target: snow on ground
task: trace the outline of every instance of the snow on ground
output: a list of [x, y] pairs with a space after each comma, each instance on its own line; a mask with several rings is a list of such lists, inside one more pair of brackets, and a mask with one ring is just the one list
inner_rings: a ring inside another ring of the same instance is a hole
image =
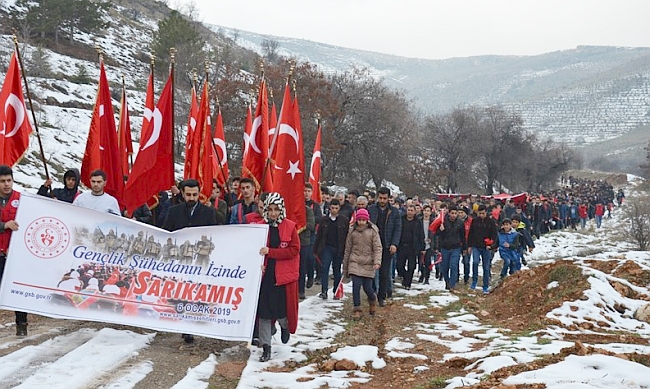
[[[262, 349], [252, 348], [249, 359], [240, 379], [238, 388], [318, 388], [326, 385], [330, 388], [347, 388], [354, 382], [363, 383], [372, 380], [372, 370], [340, 371], [323, 372], [314, 364], [283, 372], [271, 368], [290, 362], [307, 362], [306, 352], [332, 348], [331, 360], [350, 359], [360, 366], [370, 365], [375, 370], [384, 368], [387, 362], [378, 356], [380, 351], [393, 358], [412, 358], [422, 361], [415, 371], [424, 371], [430, 368], [428, 357], [414, 352], [414, 339], [395, 337], [380, 348], [368, 345], [354, 346], [335, 344], [335, 336], [345, 331], [346, 321], [335, 316], [343, 309], [343, 301], [322, 300], [314, 296], [300, 302], [300, 327], [287, 344], [279, 342], [279, 333], [274, 337], [271, 362], [258, 362]], [[83, 388], [90, 379], [115, 369], [122, 371], [104, 389], [131, 389], [154, 369], [149, 360], [129, 366], [128, 361], [146, 347], [156, 334], [139, 335], [130, 331], [82, 329], [70, 334], [53, 336], [39, 344], [26, 346], [0, 358], [0, 382], [26, 388], [38, 386], [46, 382], [49, 388]], [[547, 314], [567, 326], [588, 320], [596, 325], [586, 333], [603, 333], [597, 323], [607, 323], [607, 329], [634, 334], [643, 338], [650, 338], [650, 325], [633, 318], [634, 310], [648, 302], [621, 296], [608, 282], [615, 281], [633, 289], [638, 296], [650, 296], [649, 288], [633, 285], [625, 280], [589, 267], [585, 256], [580, 256], [581, 248], [589, 248], [589, 261], [602, 260], [633, 261], [644, 269], [650, 269], [650, 252], [629, 251], [629, 246], [611, 238], [612, 230], [621, 223], [620, 210], [616, 210], [603, 229], [596, 231], [589, 225], [589, 232], [553, 232], [536, 241], [537, 247], [530, 259], [532, 263], [543, 264], [558, 258], [572, 259], [589, 277], [590, 288], [580, 300], [568, 302]], [[479, 318], [461, 308], [441, 319], [411, 324], [409, 328], [416, 330], [418, 339], [428, 341], [448, 348], [442, 359], [464, 358], [476, 361], [465, 369], [467, 374], [447, 380], [447, 389], [478, 383], [487, 375], [501, 367], [531, 362], [544, 356], [559, 353], [562, 348], [573, 346], [573, 342], [564, 341], [561, 336], [569, 332], [565, 327], [553, 326], [529, 336], [513, 336], [506, 330], [482, 324]], [[617, 387], [642, 388], [650, 386], [650, 369], [639, 364], [606, 355], [570, 356], [560, 362], [509, 377], [504, 384], [544, 383], [552, 389], [577, 388], [604, 388]], [[439, 282], [428, 285], [414, 285], [410, 291], [396, 288], [396, 298], [405, 301], [417, 294], [431, 294], [426, 305], [406, 303], [406, 307], [417, 310], [444, 306], [457, 301], [458, 297], [444, 291]], [[187, 371], [173, 388], [206, 388], [217, 364], [215, 355]], [[622, 354], [630, 353], [649, 354], [650, 346], [612, 343], [588, 345]], [[611, 306], [618, 303], [627, 307], [623, 313], [604, 311], [601, 306]], [[14, 347], [25, 340], [6, 339], [0, 349]], [[346, 299], [350, 298], [351, 284], [346, 284]]]

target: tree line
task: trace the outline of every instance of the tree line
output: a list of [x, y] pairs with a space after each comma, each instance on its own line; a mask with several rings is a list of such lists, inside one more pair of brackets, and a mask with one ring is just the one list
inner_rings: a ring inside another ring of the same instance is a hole
[[[186, 126], [190, 100], [190, 90], [196, 73], [198, 87], [209, 81], [214, 108], [218, 99], [223, 116], [232, 172], [236, 172], [241, 164], [242, 134], [247, 106], [252, 103], [254, 109], [262, 61], [266, 79], [273, 96], [270, 100], [280, 104], [290, 67], [301, 109], [306, 162], [310, 160], [317, 129], [316, 118], [320, 117], [323, 131], [322, 148], [322, 179], [327, 183], [354, 187], [369, 184], [379, 187], [385, 181], [392, 181], [408, 193], [461, 192], [465, 191], [490, 193], [499, 189], [537, 191], [555, 182], [561, 173], [579, 162], [575, 153], [564, 145], [542, 140], [523, 130], [523, 122], [520, 116], [499, 106], [483, 107], [460, 107], [442, 115], [424, 115], [416, 110], [413, 102], [401, 91], [389, 88], [366, 69], [353, 68], [341, 73], [328, 75], [309, 62], [296, 63], [279, 55], [279, 42], [267, 39], [262, 44], [262, 55], [246, 54], [236, 44], [237, 36], [227, 37], [221, 33], [219, 44], [213, 44], [209, 33], [196, 19], [172, 10], [165, 19], [159, 21], [150, 49], [156, 53], [156, 75], [159, 81], [166, 78], [169, 62], [168, 49], [176, 47], [176, 91], [175, 122], [179, 128]], [[88, 31], [106, 28], [108, 24], [101, 16], [110, 3], [96, 3], [89, 0], [16, 0], [14, 20], [22, 23], [29, 36], [57, 39], [61, 33], [72, 40], [75, 30]], [[61, 12], [61, 3], [73, 4], [84, 17], [66, 19], [71, 13]], [[184, 130], [177, 130], [175, 143], [179, 156], [185, 148]], [[95, 13], [90, 17], [87, 2], [95, 5]]]

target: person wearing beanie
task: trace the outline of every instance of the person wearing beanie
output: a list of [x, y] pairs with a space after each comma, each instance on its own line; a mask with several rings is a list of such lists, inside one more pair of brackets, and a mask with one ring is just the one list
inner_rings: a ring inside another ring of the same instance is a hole
[[378, 228], [369, 221], [370, 217], [369, 212], [363, 208], [356, 211], [355, 216], [355, 222], [351, 227], [346, 239], [343, 263], [343, 273], [345, 277], [351, 277], [353, 286], [353, 318], [360, 319], [362, 312], [360, 291], [362, 287], [368, 299], [370, 315], [374, 315], [376, 310], [377, 301], [377, 297], [373, 287], [375, 272], [380, 268], [381, 264], [383, 248], [382, 246]]
[[51, 189], [52, 180], [48, 178], [40, 188], [37, 193], [38, 195], [55, 198], [61, 201], [72, 203], [77, 196], [81, 193], [78, 189], [79, 185], [79, 171], [75, 168], [66, 171], [63, 176], [64, 186], [63, 188]]

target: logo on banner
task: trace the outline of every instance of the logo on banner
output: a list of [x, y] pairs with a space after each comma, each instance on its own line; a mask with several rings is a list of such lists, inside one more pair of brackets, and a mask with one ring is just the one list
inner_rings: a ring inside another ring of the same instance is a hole
[[47, 259], [55, 258], [66, 250], [70, 243], [70, 234], [66, 225], [58, 219], [46, 217], [34, 220], [28, 227], [25, 234], [25, 240], [26, 246], [31, 253], [38, 258]]

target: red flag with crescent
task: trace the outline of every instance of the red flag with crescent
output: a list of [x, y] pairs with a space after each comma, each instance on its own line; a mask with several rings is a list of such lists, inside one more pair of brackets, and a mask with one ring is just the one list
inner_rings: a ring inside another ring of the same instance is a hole
[[201, 190], [201, 201], [208, 201], [212, 193], [212, 187], [213, 173], [212, 169], [214, 157], [214, 150], [212, 144], [212, 138], [210, 122], [209, 91], [209, 86], [206, 81], [203, 86], [198, 117], [198, 122], [193, 134], [191, 155], [192, 159], [191, 166], [191, 178], [198, 179]]
[[226, 185], [229, 178], [229, 173], [227, 153], [222, 115], [220, 109], [218, 109], [215, 126], [213, 141], [216, 157], [214, 160], [214, 165], [213, 170], [214, 176], [219, 184], [224, 188], [224, 193], [227, 188]]
[[90, 188], [90, 175], [93, 170], [101, 169], [106, 173], [107, 179], [105, 192], [116, 198], [120, 204], [123, 204], [124, 176], [123, 177], [118, 144], [118, 135], [116, 130], [115, 119], [112, 101], [103, 61], [100, 61], [100, 76], [97, 96], [91, 120], [90, 128], [81, 168], [81, 182]]
[[151, 135], [139, 151], [125, 188], [126, 197], [124, 203], [130, 215], [137, 208], [142, 205], [160, 191], [169, 189], [174, 183], [173, 154], [173, 133], [172, 129], [173, 117], [173, 95], [171, 74], [153, 112], [152, 117], [148, 131]]
[[0, 122], [2, 125], [2, 130], [0, 133], [0, 163], [5, 165], [12, 166], [19, 161], [29, 146], [29, 137], [32, 131], [23, 97], [20, 70], [15, 51], [10, 60], [10, 64], [0, 94]]
[[304, 195], [304, 188], [305, 178], [303, 142], [298, 100], [296, 96], [290, 105], [282, 107], [282, 114], [277, 127], [275, 151], [274, 191], [278, 192], [284, 197], [287, 218], [294, 221], [299, 232], [306, 228], [306, 215]]
[[139, 143], [140, 147], [144, 146], [146, 140], [150, 138], [151, 134], [147, 132], [151, 127], [149, 126], [155, 106], [154, 97], [154, 83], [153, 72], [150, 72], [147, 87], [147, 94], [146, 94], [144, 111], [140, 137]]
[[186, 138], [184, 172], [183, 177], [184, 179], [193, 178], [197, 177], [192, 175], [194, 168], [191, 163], [194, 161], [193, 154], [198, 148], [193, 146], [194, 134], [198, 124], [199, 108], [195, 87], [192, 87], [191, 98], [190, 113], [188, 119]]
[[321, 163], [321, 127], [319, 122], [313, 153], [312, 156], [310, 169], [309, 182], [313, 188], [313, 193], [312, 200], [320, 205], [322, 199], [320, 187]]
[[271, 190], [270, 177], [265, 177], [264, 172], [268, 157], [268, 132], [269, 128], [268, 123], [268, 100], [267, 89], [265, 80], [261, 80], [260, 88], [255, 114], [249, 131], [247, 128], [244, 134], [244, 148], [242, 168], [242, 177], [250, 177], [255, 183], [258, 194], [262, 190], [267, 191]]

